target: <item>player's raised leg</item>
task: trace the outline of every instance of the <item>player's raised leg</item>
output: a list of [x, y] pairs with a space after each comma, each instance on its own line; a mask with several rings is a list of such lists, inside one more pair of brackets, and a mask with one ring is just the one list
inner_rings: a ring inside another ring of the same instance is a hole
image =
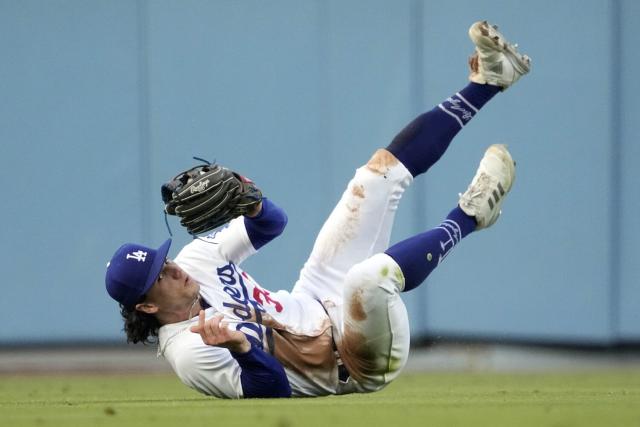
[[413, 179], [408, 169], [386, 150], [380, 148], [372, 157], [367, 164], [359, 168], [321, 229], [315, 242], [311, 253], [300, 273], [300, 277], [294, 287], [293, 293], [302, 292], [324, 302], [329, 301], [339, 305], [343, 298], [342, 284], [348, 271], [352, 266], [385, 249], [388, 245], [392, 223], [402, 195]]
[[341, 199], [321, 229], [311, 254], [302, 271], [294, 290], [305, 292], [323, 301], [328, 299], [338, 302], [342, 300], [341, 284], [350, 267], [387, 248], [395, 215], [401, 196], [414, 177], [428, 170], [443, 154], [454, 137], [493, 96], [510, 86], [529, 70], [527, 57], [518, 53], [514, 46], [509, 45], [496, 29], [483, 21], [472, 25], [469, 34], [476, 48], [470, 64], [472, 71], [470, 77], [471, 83], [430, 111], [418, 117], [399, 133], [389, 146], [376, 152], [365, 166], [359, 169], [343, 194]]
[[344, 363], [363, 391], [374, 391], [383, 387], [397, 376], [407, 360], [409, 348], [409, 327], [406, 309], [399, 293], [418, 287], [463, 237], [475, 230], [485, 228], [495, 223], [500, 214], [500, 208], [515, 179], [515, 164], [504, 145], [493, 145], [488, 148], [472, 181], [465, 193], [460, 195], [459, 204], [440, 226], [396, 244], [381, 254], [377, 254], [353, 267], [347, 274], [344, 285], [343, 328], [337, 335], [336, 342]]
[[427, 171], [444, 153], [455, 136], [478, 112], [481, 108], [499, 92], [507, 89], [530, 70], [530, 60], [528, 56], [520, 54], [515, 46], [508, 43], [503, 35], [497, 31], [497, 27], [484, 21], [473, 23], [469, 30], [469, 35], [475, 46], [475, 51], [469, 62], [471, 68], [470, 83], [464, 88], [445, 100], [434, 109], [419, 116], [397, 135], [387, 149], [407, 167], [414, 177]]

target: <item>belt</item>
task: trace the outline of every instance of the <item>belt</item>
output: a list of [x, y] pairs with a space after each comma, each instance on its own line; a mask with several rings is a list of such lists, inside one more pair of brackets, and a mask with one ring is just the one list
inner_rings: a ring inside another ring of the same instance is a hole
[[340, 361], [338, 365], [338, 375], [339, 381], [345, 383], [349, 380], [350, 376], [350, 375], [346, 367]]
[[[334, 325], [331, 328], [331, 334], [332, 346], [337, 363], [338, 369], [338, 377], [340, 382], [345, 383], [349, 380], [350, 376], [349, 372], [344, 364], [338, 351], [337, 346], [334, 339], [334, 333], [333, 335]], [[320, 304], [329, 318], [331, 318], [325, 306], [322, 302], [318, 300]]]
[[331, 337], [332, 341], [332, 345], [335, 357], [336, 357], [338, 369], [338, 377], [340, 382], [346, 383], [350, 377], [350, 375], [347, 369], [342, 360], [337, 348], [337, 346], [333, 337], [333, 332]]

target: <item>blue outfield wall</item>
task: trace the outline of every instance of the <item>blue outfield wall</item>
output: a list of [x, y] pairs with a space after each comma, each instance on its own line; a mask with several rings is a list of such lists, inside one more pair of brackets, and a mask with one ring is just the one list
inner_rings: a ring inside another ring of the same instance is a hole
[[[533, 72], [514, 87], [499, 95], [462, 131], [440, 162], [410, 188], [398, 213], [393, 236], [394, 242], [438, 224], [466, 187], [487, 144], [507, 143], [518, 163], [518, 178], [497, 226], [468, 237], [422, 287], [405, 295], [415, 337], [479, 337], [503, 341], [532, 340], [560, 343], [611, 344], [640, 340], [640, 265], [635, 261], [640, 233], [635, 185], [640, 182], [638, 136], [639, 107], [635, 100], [640, 88], [632, 73], [640, 64], [635, 52], [640, 6], [632, 0], [494, 1], [423, 2], [418, 0], [284, 1], [22, 1], [0, 0], [0, 47], [4, 59], [0, 69], [0, 168], [8, 196], [1, 212], [4, 290], [0, 303], [0, 343], [123, 340], [116, 304], [107, 297], [102, 283], [106, 261], [120, 244], [130, 240], [158, 246], [167, 236], [158, 186], [179, 170], [191, 166], [193, 155], [215, 159], [252, 177], [269, 197], [284, 207], [291, 218], [285, 234], [247, 262], [246, 267], [267, 289], [291, 288], [321, 226], [354, 171], [379, 147], [385, 146], [406, 123], [467, 84], [466, 59], [473, 49], [465, 31], [473, 21], [485, 18], [498, 23], [533, 59]], [[170, 219], [175, 236], [173, 254], [190, 238]]]

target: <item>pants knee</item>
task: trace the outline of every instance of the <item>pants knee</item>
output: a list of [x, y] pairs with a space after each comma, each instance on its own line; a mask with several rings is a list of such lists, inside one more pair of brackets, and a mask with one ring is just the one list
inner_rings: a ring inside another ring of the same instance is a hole
[[401, 291], [404, 286], [404, 277], [400, 268], [392, 258], [384, 253], [379, 253], [353, 266], [347, 273], [344, 284], [345, 302], [348, 303], [350, 298], [357, 294], [363, 296], [372, 292], [383, 292], [389, 294], [395, 294]]
[[399, 161], [391, 152], [386, 149], [378, 149], [373, 155], [370, 159], [366, 165], [368, 169], [380, 175], [384, 175], [391, 168], [399, 163]]
[[368, 391], [378, 390], [398, 376], [407, 359], [409, 346], [409, 328], [407, 312], [399, 294], [404, 280], [399, 268], [393, 259], [385, 254], [378, 254], [352, 267], [347, 274], [344, 291], [344, 317], [342, 341], [339, 350], [345, 364], [354, 378]]

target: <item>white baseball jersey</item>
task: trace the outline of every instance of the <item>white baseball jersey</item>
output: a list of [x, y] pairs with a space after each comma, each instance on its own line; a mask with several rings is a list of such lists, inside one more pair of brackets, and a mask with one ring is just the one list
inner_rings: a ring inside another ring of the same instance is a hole
[[[200, 295], [212, 306], [205, 311], [207, 319], [217, 312], [223, 313], [230, 327], [243, 332], [266, 351], [274, 354], [284, 365], [294, 396], [314, 396], [338, 393], [338, 371], [331, 338], [331, 323], [322, 305], [306, 294], [293, 296], [287, 291], [270, 292], [264, 289], [238, 265], [255, 251], [245, 229], [243, 218], [236, 218], [224, 229], [203, 239], [196, 239], [183, 248], [174, 261], [200, 284]], [[195, 316], [192, 320], [162, 326], [159, 332], [160, 351], [169, 362], [182, 381], [194, 389], [210, 395], [233, 398], [242, 397], [239, 366], [227, 349], [210, 346], [203, 343], [200, 336], [189, 331], [189, 327], [199, 320]], [[305, 351], [310, 354], [298, 354]]]
[[[399, 295], [405, 281], [399, 267], [390, 257], [379, 253], [388, 247], [393, 218], [402, 194], [412, 180], [410, 173], [387, 152], [380, 150], [369, 163], [376, 166], [359, 168], [333, 212], [322, 228], [309, 259], [291, 293], [286, 291], [271, 292], [261, 287], [239, 266], [245, 259], [256, 252], [249, 238], [242, 217], [233, 220], [225, 229], [204, 238], [195, 240], [184, 247], [174, 261], [200, 284], [200, 294], [211, 307], [205, 311], [207, 318], [220, 311], [230, 327], [241, 331], [277, 358], [283, 365], [294, 396], [317, 396], [379, 390], [397, 376], [406, 362], [409, 346], [409, 328], [406, 310]], [[237, 399], [243, 395], [238, 364], [227, 349], [205, 345], [199, 335], [189, 331], [189, 327], [197, 323], [198, 317], [189, 320], [162, 326], [159, 331], [159, 351], [169, 362], [180, 379], [189, 386], [205, 394]], [[338, 379], [338, 361], [334, 349], [336, 344], [352, 376], [346, 383]]]

